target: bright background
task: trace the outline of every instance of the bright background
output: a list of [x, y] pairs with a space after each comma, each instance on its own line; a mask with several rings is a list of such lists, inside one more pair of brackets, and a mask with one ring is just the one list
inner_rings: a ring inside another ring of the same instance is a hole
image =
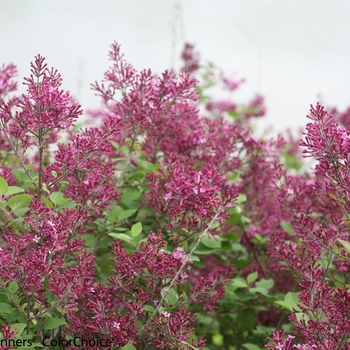
[[171, 67], [179, 68], [179, 57], [184, 41], [195, 44], [203, 59], [213, 62], [237, 78], [245, 78], [246, 82], [235, 97], [238, 103], [248, 101], [257, 91], [265, 96], [268, 110], [266, 118], [259, 122], [259, 130], [263, 130], [269, 125], [273, 125], [275, 132], [291, 127], [294, 131], [306, 124], [309, 105], [321, 101], [327, 106], [335, 106], [345, 109], [350, 102], [350, 44], [350, 2], [345, 0], [334, 1], [326, 0], [130, 0], [18, 0], [12, 1], [0, 0], [0, 63], [13, 63], [18, 66], [19, 79], [29, 75], [29, 63], [39, 53], [46, 57], [48, 65], [57, 68], [63, 76], [63, 87], [77, 97], [84, 109], [99, 106], [99, 100], [90, 89], [90, 83], [102, 79], [103, 73], [109, 66], [107, 55], [110, 44], [115, 40], [121, 44], [126, 59], [137, 69], [150, 68], [158, 74]]

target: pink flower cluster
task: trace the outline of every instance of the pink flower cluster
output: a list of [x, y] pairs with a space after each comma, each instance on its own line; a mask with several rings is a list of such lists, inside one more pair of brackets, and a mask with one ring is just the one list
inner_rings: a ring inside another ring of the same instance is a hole
[[3, 64], [0, 68], [0, 101], [3, 101], [6, 96], [11, 92], [16, 90], [17, 88], [17, 84], [15, 80], [13, 80], [17, 73], [17, 71], [16, 67], [12, 64], [7, 65], [7, 66]]
[[[218, 210], [222, 207], [229, 205], [237, 195], [235, 190], [227, 186], [224, 178], [211, 166], [203, 167], [201, 171], [196, 171], [192, 166], [183, 164], [175, 156], [166, 163], [165, 169], [160, 169], [159, 173], [151, 173], [147, 178], [151, 181], [147, 184], [151, 191], [147, 195], [150, 207], [156, 212], [165, 215], [166, 228], [170, 230], [175, 230], [174, 234], [180, 234], [181, 229], [185, 228], [189, 231], [195, 231], [204, 226], [203, 223], [208, 223]], [[223, 194], [222, 198], [218, 198], [219, 191]]]

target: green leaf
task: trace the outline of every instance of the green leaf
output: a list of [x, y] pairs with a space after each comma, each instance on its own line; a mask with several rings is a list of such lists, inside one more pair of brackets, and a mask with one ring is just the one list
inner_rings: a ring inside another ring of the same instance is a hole
[[8, 292], [11, 294], [15, 294], [19, 288], [18, 284], [15, 282], [10, 282], [8, 287], [7, 288]]
[[284, 155], [285, 159], [285, 163], [288, 169], [289, 168], [290, 168], [298, 170], [302, 169], [303, 163], [299, 161], [298, 157], [294, 155], [289, 153], [290, 151], [290, 147], [287, 146], [287, 149], [282, 153], [286, 154]]
[[188, 301], [188, 297], [186, 293], [183, 291], [180, 296], [181, 303], [183, 304], [187, 302]]
[[252, 307], [253, 310], [260, 311], [266, 311], [270, 310], [265, 306], [261, 305], [256, 305]]
[[13, 308], [8, 304], [0, 302], [0, 314], [10, 314], [10, 316], [13, 312]]
[[254, 272], [252, 273], [247, 276], [247, 280], [248, 284], [252, 283], [253, 282], [257, 279], [258, 275], [258, 272]]
[[131, 229], [131, 231], [132, 237], [136, 237], [137, 236], [142, 232], [142, 224], [143, 223], [139, 222], [135, 224], [134, 224]]
[[[17, 157], [13, 157], [12, 160], [16, 162], [20, 165], [21, 164], [21, 160]], [[23, 171], [25, 170], [23, 169], [18, 169]], [[26, 133], [27, 135], [29, 134], [27, 133]]]
[[[341, 250], [342, 248], [335, 246], [333, 246], [333, 252], [338, 255], [341, 255]], [[321, 261], [322, 263], [322, 260]]]
[[126, 242], [131, 243], [132, 238], [129, 236], [125, 234], [121, 233], [116, 233], [112, 232], [112, 233], [107, 234], [112, 237], [117, 238], [118, 240]]
[[240, 114], [239, 112], [233, 110], [231, 111], [227, 111], [228, 115], [232, 117], [232, 118], [236, 120], [237, 119], [239, 119], [241, 115]]
[[248, 286], [247, 282], [242, 278], [241, 277], [237, 277], [232, 279], [230, 285], [231, 287], [240, 288], [244, 288]]
[[268, 295], [268, 291], [264, 288], [259, 287], [255, 287], [253, 288], [249, 288], [249, 292], [254, 293], [260, 292], [259, 293], [265, 296]]
[[249, 350], [260, 350], [262, 349], [258, 346], [254, 344], [248, 343], [244, 343], [246, 344], [242, 344], [242, 346]]
[[[64, 208], [71, 209], [72, 209], [78, 204], [73, 201], [66, 199], [68, 200], [62, 200], [57, 203], [57, 209], [60, 210]], [[64, 204], [59, 204], [62, 202]]]
[[153, 313], [155, 310], [155, 308], [150, 305], [146, 305], [142, 308], [148, 312]]
[[119, 206], [112, 206], [112, 210], [106, 210], [105, 213], [110, 221], [114, 222], [118, 222], [118, 217], [120, 213], [124, 211], [124, 209]]
[[230, 217], [226, 220], [226, 222], [232, 225], [235, 225], [241, 222], [241, 217], [243, 216], [239, 213], [233, 212], [235, 213], [232, 213]]
[[21, 217], [23, 215], [28, 211], [29, 211], [29, 208], [27, 207], [23, 208], [20, 208], [13, 210], [13, 212], [17, 217]]
[[239, 174], [235, 172], [230, 171], [226, 173], [227, 179], [230, 181], [235, 182], [239, 180], [240, 178]]
[[241, 219], [242, 223], [251, 223], [252, 221], [249, 217], [242, 215]]
[[71, 201], [71, 199], [69, 198], [64, 198], [60, 200], [55, 204], [58, 206], [63, 206], [63, 204], [70, 203]]
[[8, 200], [8, 206], [13, 210], [21, 208], [24, 208], [29, 206], [34, 196], [33, 195], [25, 194], [19, 194], [21, 195], [16, 195], [12, 197]]
[[[292, 324], [288, 323], [283, 325], [282, 325], [281, 329], [286, 331], [287, 333], [291, 333], [292, 331]], [[269, 333], [270, 335], [270, 332]]]
[[[18, 182], [23, 188], [27, 188], [31, 186], [30, 185], [29, 183], [25, 184], [28, 177], [27, 175], [20, 171], [20, 169], [13, 168], [12, 171], [12, 172], [16, 178]], [[33, 173], [32, 174], [35, 176]]]
[[235, 290], [234, 293], [236, 296], [245, 301], [246, 300], [253, 300], [258, 298], [256, 294], [255, 293], [251, 293], [244, 290], [240, 288], [239, 288]]
[[236, 320], [236, 322], [239, 328], [240, 328], [243, 330], [250, 330], [254, 327], [255, 321], [255, 315], [253, 311], [254, 310], [244, 309], [238, 313]]
[[138, 162], [141, 168], [142, 168], [150, 172], [153, 172], [155, 170], [156, 166], [154, 164], [144, 160], [140, 160], [139, 158]]
[[145, 177], [144, 173], [140, 172], [136, 172], [129, 176], [125, 176], [125, 177], [128, 182], [135, 182], [133, 181], [139, 182], [143, 182], [144, 179], [145, 181]]
[[114, 141], [110, 141], [110, 142], [113, 146], [115, 149], [119, 150], [120, 147], [119, 143], [118, 143]]
[[301, 312], [296, 312], [295, 314], [297, 319], [300, 324], [302, 322], [300, 321], [304, 319], [307, 326], [309, 319], [310, 319], [308, 315]]
[[273, 287], [274, 285], [274, 280], [272, 279], [266, 279], [262, 278], [260, 281], [256, 282], [256, 287], [264, 288], [265, 289], [269, 289]]
[[21, 336], [23, 332], [27, 325], [26, 323], [15, 323], [11, 325], [10, 329], [12, 330], [16, 329], [17, 332], [19, 336]]
[[213, 249], [211, 248], [206, 247], [205, 245], [201, 243], [195, 251], [194, 253], [197, 255], [208, 255], [213, 253]]
[[122, 212], [118, 215], [118, 221], [121, 221], [129, 217], [134, 214], [137, 210], [138, 209], [130, 209], [126, 210]]
[[128, 230], [128, 228], [123, 227], [119, 226], [118, 227], [114, 227], [113, 230], [119, 232], [124, 232]]
[[23, 193], [24, 191], [24, 189], [20, 187], [14, 186], [9, 186], [8, 189], [7, 193], [6, 191], [6, 196], [8, 196], [19, 193]]
[[240, 243], [233, 243], [232, 246], [232, 250], [236, 252], [242, 252], [245, 256], [247, 253], [247, 251], [245, 247]]
[[346, 249], [347, 253], [350, 253], [350, 242], [348, 242], [344, 240], [338, 238], [337, 240], [342, 244], [345, 249]]
[[129, 188], [128, 190], [123, 193], [122, 198], [122, 202], [131, 201], [135, 200], [141, 197], [141, 192], [136, 189], [132, 188]]
[[298, 299], [299, 292], [288, 292], [285, 297], [284, 300], [287, 304], [295, 310], [297, 311], [301, 311], [299, 307], [298, 308], [298, 303], [300, 303], [299, 298]]
[[244, 194], [240, 194], [237, 198], [236, 203], [239, 204], [244, 202], [247, 201], [247, 196]]
[[220, 237], [210, 238], [207, 236], [205, 236], [202, 241], [202, 242], [206, 247], [214, 249], [221, 248], [222, 240], [222, 238]]
[[5, 195], [7, 192], [9, 187], [7, 181], [2, 177], [0, 177], [0, 195]]
[[293, 230], [294, 231], [292, 226], [290, 222], [285, 221], [281, 221], [280, 224], [281, 226], [284, 230], [286, 232], [289, 234], [293, 234]]
[[190, 344], [195, 343], [199, 342], [198, 341], [198, 337], [194, 334], [187, 334], [186, 336], [189, 340], [189, 342]]
[[258, 245], [265, 245], [268, 240], [268, 238], [263, 236], [258, 233], [255, 233], [254, 237], [254, 241], [253, 242]]
[[45, 323], [43, 328], [46, 329], [55, 329], [63, 325], [67, 325], [65, 319], [61, 318], [49, 318]]
[[52, 209], [53, 207], [53, 203], [48, 199], [44, 196], [41, 196], [41, 199], [45, 204], [48, 208]]
[[61, 200], [62, 200], [64, 196], [62, 192], [52, 192], [50, 196], [50, 200], [55, 204], [56, 204]]
[[287, 303], [283, 301], [275, 301], [274, 303], [283, 307], [287, 309], [292, 312], [293, 310], [293, 308]]
[[214, 327], [219, 325], [218, 321], [213, 319], [214, 318], [206, 314], [198, 313], [196, 315], [196, 322], [198, 322], [207, 326], [214, 326]]
[[119, 349], [122, 350], [136, 350], [136, 348], [131, 344], [129, 343], [127, 344], [121, 348]]
[[264, 326], [258, 325], [254, 331], [254, 334], [258, 334], [263, 336], [265, 337], [269, 335], [271, 331], [269, 328], [270, 327], [266, 327]]
[[200, 258], [199, 257], [195, 255], [191, 255], [190, 258], [193, 262], [200, 262]]
[[164, 298], [164, 294], [166, 297], [165, 298], [166, 303], [170, 306], [171, 305], [177, 304], [179, 297], [177, 293], [174, 289], [170, 289], [169, 294], [165, 294], [167, 293], [168, 289], [167, 287], [166, 287], [161, 290], [161, 294]]

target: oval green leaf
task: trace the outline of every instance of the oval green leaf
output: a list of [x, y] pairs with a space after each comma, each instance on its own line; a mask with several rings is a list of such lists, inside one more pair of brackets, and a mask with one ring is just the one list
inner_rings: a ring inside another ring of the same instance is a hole
[[62, 318], [49, 318], [45, 323], [43, 328], [46, 329], [55, 329], [63, 325], [67, 325], [67, 322]]
[[293, 310], [291, 306], [283, 301], [275, 301], [274, 303], [283, 307], [287, 309], [292, 312]]
[[165, 299], [166, 303], [170, 306], [171, 305], [177, 304], [179, 297], [177, 293], [174, 289], [170, 289], [169, 293], [167, 295], [168, 287], [167, 289], [166, 287], [161, 290], [161, 294], [164, 298], [165, 295]]
[[13, 313], [13, 309], [9, 304], [3, 303], [1, 301], [0, 306], [0, 314], [7, 314], [11, 315]]
[[61, 192], [52, 192], [50, 196], [50, 200], [55, 204], [56, 204], [61, 200], [63, 199], [63, 193]]
[[116, 238], [121, 241], [122, 241], [130, 243], [132, 239], [131, 237], [125, 234], [121, 233], [117, 233], [111, 232], [113, 233], [109, 233], [109, 236]]
[[301, 310], [298, 305], [300, 302], [298, 297], [299, 293], [300, 292], [288, 292], [285, 297], [284, 299], [285, 303], [286, 303], [293, 309], [297, 311], [301, 311]]
[[19, 288], [18, 284], [15, 282], [10, 282], [9, 287], [8, 285], [7, 289], [10, 294], [15, 294]]
[[10, 198], [8, 202], [8, 206], [13, 210], [21, 208], [24, 208], [29, 206], [34, 196], [33, 195], [25, 194], [19, 194], [21, 195], [16, 195]]
[[134, 224], [131, 229], [132, 237], [135, 237], [139, 235], [142, 231], [142, 224], [143, 223], [139, 222], [135, 224]]
[[22, 335], [23, 332], [27, 325], [26, 323], [16, 323], [12, 324], [10, 328], [11, 328], [11, 331], [15, 329], [16, 330], [18, 334], [17, 334], [18, 336]]
[[237, 199], [236, 203], [239, 204], [244, 202], [247, 201], [247, 196], [244, 194], [240, 194], [237, 198]]
[[344, 248], [346, 249], [347, 253], [350, 253], [350, 242], [348, 242], [344, 240], [338, 238], [337, 240], [341, 243]]
[[247, 276], [247, 280], [248, 284], [252, 283], [253, 282], [257, 279], [258, 275], [258, 272], [254, 272], [252, 273]]
[[222, 238], [218, 237], [212, 238], [210, 238], [207, 236], [203, 238], [202, 242], [205, 246], [209, 248], [216, 249], [221, 248], [221, 246]]
[[24, 191], [24, 189], [20, 187], [16, 186], [9, 186], [8, 189], [7, 193], [6, 191], [6, 196], [8, 196], [19, 193], [23, 193]]
[[0, 195], [5, 195], [7, 193], [9, 185], [8, 187], [8, 185], [7, 181], [2, 177], [0, 177]]
[[137, 210], [138, 209], [130, 209], [126, 210], [122, 212], [118, 215], [118, 221], [121, 221], [129, 217], [134, 214]]
[[124, 350], [136, 350], [136, 348], [131, 344], [129, 343], [127, 344], [121, 348], [119, 349]]
[[53, 207], [53, 203], [48, 199], [44, 196], [41, 196], [41, 199], [45, 204], [48, 208], [52, 209]]

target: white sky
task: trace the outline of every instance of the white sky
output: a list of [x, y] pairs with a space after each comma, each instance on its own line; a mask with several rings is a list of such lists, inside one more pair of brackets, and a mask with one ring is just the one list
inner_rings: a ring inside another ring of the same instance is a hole
[[[30, 0], [0, 0], [0, 63], [15, 63], [19, 70], [19, 79], [29, 75], [29, 63], [39, 53], [45, 57], [49, 66], [57, 68], [63, 76], [63, 86], [78, 98], [84, 109], [100, 105], [99, 100], [90, 90], [90, 83], [102, 79], [103, 73], [109, 66], [107, 55], [110, 44], [115, 40], [121, 44], [126, 59], [137, 69], [150, 68], [158, 74], [169, 68], [180, 53], [184, 40], [196, 44], [202, 58], [220, 66], [229, 74], [234, 74], [238, 78], [245, 78], [246, 82], [235, 96], [238, 102], [248, 101], [257, 91], [265, 96], [268, 109], [267, 116], [260, 126], [273, 125], [277, 131], [290, 127], [295, 130], [305, 125], [309, 105], [317, 102], [320, 94], [326, 105], [335, 105], [342, 109], [350, 105], [350, 20], [350, 2], [345, 0], [176, 0]], [[181, 11], [176, 12], [175, 4], [181, 4]]]

